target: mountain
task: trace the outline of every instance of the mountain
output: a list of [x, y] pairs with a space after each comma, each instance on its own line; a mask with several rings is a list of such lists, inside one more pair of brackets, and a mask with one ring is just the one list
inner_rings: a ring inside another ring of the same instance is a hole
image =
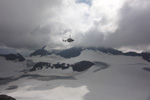
[[[5, 57], [0, 57], [0, 94], [5, 94], [14, 98], [17, 100], [67, 100], [124, 100], [149, 100], [149, 96], [150, 90], [149, 91], [150, 83], [150, 63], [145, 60], [149, 60], [149, 53], [135, 53], [133, 52], [123, 53], [117, 50], [109, 48], [78, 48], [74, 47], [66, 50], [62, 50], [58, 52], [53, 52], [49, 55], [37, 56], [26, 57], [25, 61], [21, 62], [15, 62], [11, 60], [6, 60]], [[71, 51], [71, 54], [67, 53]]]
[[130, 56], [141, 56], [141, 54], [140, 53], [132, 52], [125, 52], [127, 53], [123, 53], [123, 55]]
[[46, 46], [45, 46], [41, 49], [39, 49], [30, 54], [30, 58], [32, 56], [38, 56], [36, 55], [44, 56], [53, 54], [58, 55], [64, 58], [70, 58], [79, 56], [81, 53], [83, 51], [87, 49], [88, 50], [92, 50], [101, 52], [114, 55], [118, 55], [133, 56], [139, 56], [143, 58], [145, 60], [149, 62], [150, 62], [150, 53], [142, 52], [144, 53], [129, 52], [124, 53], [121, 51], [111, 48], [97, 47], [99, 48], [93, 47], [89, 47], [85, 48], [79, 47], [73, 47], [68, 49], [56, 51], [55, 50], [51, 51], [51, 52], [44, 49]]
[[109, 54], [118, 55], [122, 55], [123, 54], [122, 51], [116, 50], [112, 48], [106, 48], [102, 47], [94, 48], [96, 47], [91, 47], [89, 48], [85, 48], [85, 49], [98, 51]]
[[6, 95], [2, 94], [0, 96], [0, 100], [16, 100], [16, 99]]
[[60, 52], [56, 54], [62, 57], [67, 58], [76, 57], [80, 55], [82, 51], [87, 49], [90, 50], [99, 51], [105, 53], [107, 53], [115, 55], [123, 55], [123, 53], [122, 52], [111, 48], [107, 48], [101, 47], [102, 48], [90, 47], [85, 48], [79, 47], [73, 47], [65, 50], [63, 50]]
[[19, 61], [20, 62], [25, 61], [25, 59], [21, 54], [17, 53], [18, 54], [8, 54], [0, 55], [1, 56], [6, 58], [6, 60]]
[[63, 50], [56, 54], [57, 55], [58, 55], [65, 58], [77, 57], [78, 56], [81, 54], [82, 48], [78, 47], [74, 47], [72, 48], [68, 48], [70, 49]]
[[67, 58], [76, 57], [80, 55], [82, 51], [87, 49], [90, 50], [99, 51], [105, 53], [107, 53], [115, 55], [119, 55], [134, 56], [139, 56], [141, 55], [135, 52], [130, 52], [124, 53], [121, 51], [111, 48], [97, 47], [99, 48], [93, 47], [89, 47], [85, 48], [79, 47], [74, 47], [67, 49], [61, 50], [58, 52], [53, 52], [49, 53], [49, 51], [47, 51], [43, 48], [45, 48], [45, 46], [41, 49], [39, 49], [30, 54], [30, 56], [43, 55], [44, 56], [45, 55], [49, 55], [53, 53], [62, 57]]
[[45, 49], [46, 46], [45, 46], [42, 48], [37, 50], [30, 54], [30, 58], [32, 56], [37, 56], [38, 55], [42, 56], [49, 55], [52, 53], [46, 50]]
[[149, 62], [150, 62], [150, 53], [142, 52], [141, 55], [143, 59]]

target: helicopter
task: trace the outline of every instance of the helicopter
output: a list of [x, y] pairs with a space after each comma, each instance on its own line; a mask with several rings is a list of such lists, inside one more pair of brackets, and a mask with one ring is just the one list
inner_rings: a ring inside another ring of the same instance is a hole
[[65, 40], [63, 39], [64, 42], [73, 42], [75, 40], [71, 38], [71, 35], [68, 36], [70, 37]]

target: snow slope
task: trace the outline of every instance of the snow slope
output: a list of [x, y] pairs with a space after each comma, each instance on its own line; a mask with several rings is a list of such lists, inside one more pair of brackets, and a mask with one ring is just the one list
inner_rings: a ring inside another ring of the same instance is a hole
[[24, 62], [17, 62], [9, 60], [5, 60], [5, 58], [4, 57], [0, 57], [0, 78], [11, 77], [15, 77], [16, 75], [16, 77], [21, 75], [24, 74], [20, 71], [23, 71], [26, 67], [26, 63]]
[[[36, 62], [40, 61], [52, 63], [61, 62], [59, 63], [73, 64], [77, 62], [85, 60], [94, 62], [96, 64], [87, 70], [82, 72], [73, 72], [71, 68], [65, 70], [57, 69], [44, 69], [32, 72], [25, 73], [28, 76], [21, 77], [17, 79], [6, 84], [0, 84], [0, 92], [11, 96], [19, 100], [150, 100], [150, 72], [142, 69], [145, 68], [150, 68], [150, 63], [145, 61], [140, 57], [123, 56], [119, 55], [118, 56], [114, 55], [107, 54], [97, 51], [87, 50], [83, 50], [80, 56], [74, 58], [66, 59], [56, 56], [50, 57], [52, 56], [42, 57], [33, 57], [27, 58]], [[8, 64], [6, 67], [11, 65], [15, 62], [7, 62]], [[13, 65], [18, 69], [18, 65]], [[7, 69], [2, 72], [7, 72]], [[14, 86], [16, 88], [9, 88]], [[4, 65], [6, 62], [3, 62]]]

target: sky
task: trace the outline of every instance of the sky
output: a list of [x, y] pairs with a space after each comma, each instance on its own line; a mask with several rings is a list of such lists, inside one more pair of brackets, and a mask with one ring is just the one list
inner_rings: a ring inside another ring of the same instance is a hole
[[[145, 51], [150, 52], [150, 0], [89, 0], [0, 0], [0, 50], [5, 49], [13, 49], [23, 51], [33, 51], [46, 45], [50, 48], [54, 48], [58, 49], [72, 47], [72, 46], [95, 47], [110, 47], [125, 51], [131, 51], [129, 50], [140, 52]], [[66, 38], [70, 35], [75, 41], [72, 43], [66, 43], [61, 40]]]

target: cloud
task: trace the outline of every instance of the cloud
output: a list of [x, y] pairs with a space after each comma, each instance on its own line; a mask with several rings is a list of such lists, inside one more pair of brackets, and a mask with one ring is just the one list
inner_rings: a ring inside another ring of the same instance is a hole
[[[59, 48], [73, 46], [102, 46], [120, 48], [126, 48], [124, 47], [133, 48], [142, 48], [142, 50], [149, 50], [149, 45], [150, 41], [149, 39], [150, 35], [149, 34], [150, 30], [149, 25], [150, 27], [150, 10], [149, 12], [150, 5], [150, 1], [146, 0], [141, 1], [139, 0], [117, 0], [113, 1], [107, 0], [12, 0], [14, 1], [6, 0], [1, 0], [0, 3], [0, 47], [9, 47], [19, 49], [35, 50], [35, 49], [43, 47], [44, 45], [48, 45], [52, 48]], [[68, 37], [70, 34], [75, 40], [75, 42], [71, 44], [62, 42], [63, 37]]]
[[[51, 9], [55, 6], [61, 4], [61, 0], [24, 0], [12, 0], [14, 1], [6, 0], [1, 0], [0, 3], [0, 39], [1, 45], [4, 45], [9, 47], [18, 48], [24, 48], [31, 49], [36, 48], [40, 45], [44, 45], [47, 41], [45, 40], [49, 38], [42, 34], [43, 31], [45, 30], [41, 29], [41, 33], [35, 31], [41, 24], [46, 19], [47, 15], [46, 11], [47, 9]], [[34, 32], [36, 32], [36, 34], [31, 34]], [[45, 32], [47, 31], [46, 29]]]
[[[107, 39], [106, 45], [114, 47], [121, 47], [136, 48], [147, 51], [148, 47], [149, 49], [150, 41], [150, 22], [150, 10], [149, 12], [150, 6], [150, 1], [145, 0], [142, 2], [139, 0], [135, 0], [135, 3], [134, 1], [125, 3], [120, 11], [120, 19], [118, 23], [119, 28], [117, 30], [114, 34], [110, 35]], [[150, 52], [150, 49], [149, 50]]]
[[83, 42], [83, 45], [96, 46], [101, 46], [108, 47], [119, 48], [126, 51], [132, 50], [135, 51], [150, 51], [150, 27], [150, 10], [149, 12], [150, 6], [150, 1], [145, 0], [141, 2], [140, 0], [136, 0], [132, 1], [129, 0], [122, 3], [122, 6], [118, 8], [114, 8], [116, 12], [113, 16], [115, 17], [109, 17], [109, 14], [107, 14], [108, 12], [110, 13], [111, 11], [106, 12], [104, 15], [107, 15], [101, 20], [94, 23], [96, 23], [94, 27], [87, 32], [83, 38], [81, 45]]

